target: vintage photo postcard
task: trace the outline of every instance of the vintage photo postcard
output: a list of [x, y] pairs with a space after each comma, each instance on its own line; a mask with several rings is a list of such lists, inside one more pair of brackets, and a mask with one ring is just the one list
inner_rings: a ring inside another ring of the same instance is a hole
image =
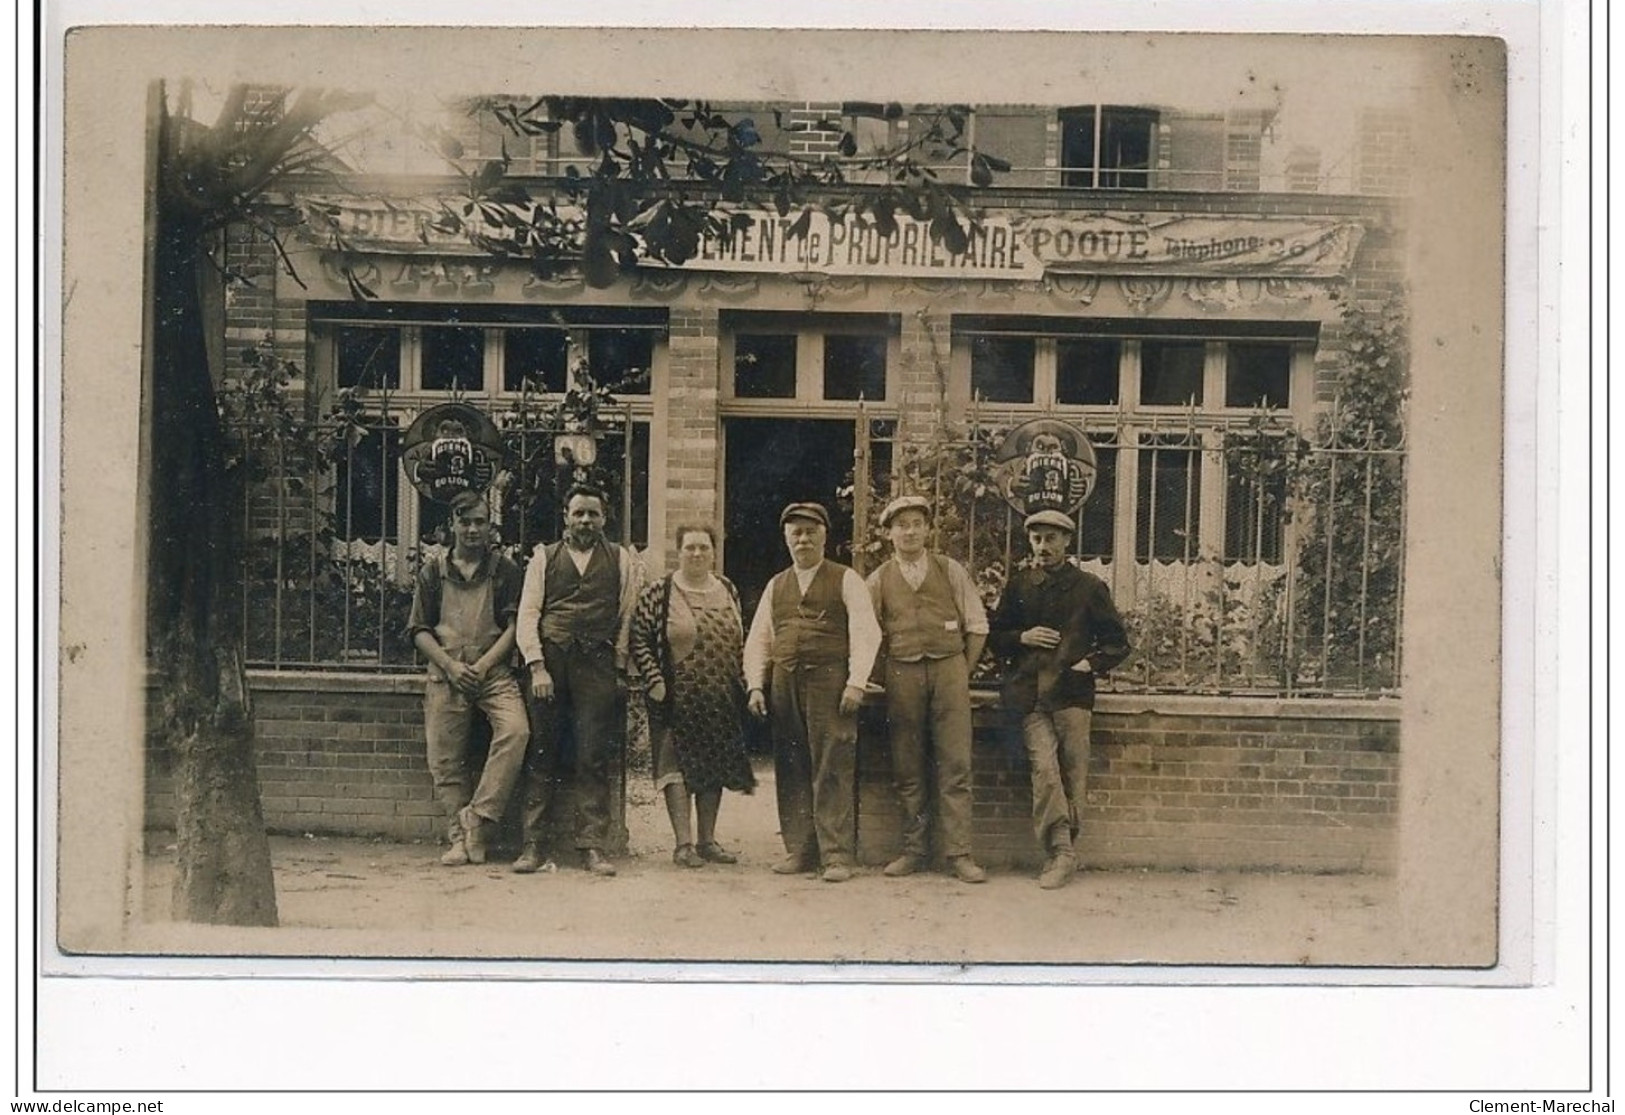
[[1182, 979], [1178, 966], [1268, 968], [1267, 978], [1493, 982], [1528, 978], [1527, 945], [1507, 951], [1502, 900], [1528, 915], [1528, 878], [1504, 892], [1502, 774], [1529, 740], [1504, 730], [1502, 618], [1508, 55], [1499, 37], [1383, 35], [86, 26], [67, 35], [63, 60], [60, 301], [61, 509], [56, 725], [41, 785], [49, 963], [65, 970], [129, 971], [231, 956], [238, 972], [301, 958], [403, 959], [400, 971], [649, 971], [774, 978]]

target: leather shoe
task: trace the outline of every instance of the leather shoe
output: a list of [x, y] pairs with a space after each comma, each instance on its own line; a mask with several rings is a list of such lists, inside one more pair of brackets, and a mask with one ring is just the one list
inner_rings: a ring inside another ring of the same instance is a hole
[[813, 869], [811, 861], [807, 857], [799, 855], [790, 855], [772, 865], [771, 870], [775, 873], [783, 875], [794, 875], [807, 873]]
[[471, 806], [464, 806], [459, 814], [459, 820], [464, 832], [463, 842], [466, 849], [467, 861], [474, 864], [484, 864], [487, 858], [487, 846], [484, 826], [486, 820], [472, 810]]
[[837, 883], [849, 880], [853, 877], [853, 871], [847, 864], [836, 862], [824, 866], [819, 877], [825, 882]]
[[696, 850], [693, 844], [683, 844], [677, 846], [673, 854], [673, 863], [686, 868], [700, 868], [705, 866], [706, 861]]
[[470, 859], [465, 847], [464, 839], [460, 836], [455, 839], [447, 850], [442, 853], [439, 862], [445, 866], [463, 866], [470, 863]]
[[699, 855], [708, 862], [720, 864], [736, 864], [740, 861], [737, 855], [728, 851], [715, 841], [699, 843], [696, 848]]
[[1039, 886], [1043, 889], [1058, 889], [1066, 886], [1075, 871], [1076, 863], [1074, 856], [1068, 852], [1061, 852], [1053, 855], [1047, 863], [1039, 879]]
[[883, 870], [884, 875], [890, 877], [902, 877], [911, 875], [921, 870], [924, 865], [924, 857], [909, 853], [903, 853], [887, 864]]
[[513, 863], [510, 869], [513, 873], [524, 874], [535, 873], [541, 869], [545, 861], [540, 847], [535, 845], [526, 845], [519, 856]]
[[583, 853], [582, 860], [584, 869], [591, 874], [603, 877], [612, 877], [616, 875], [616, 870], [612, 863], [597, 849], [586, 849]]
[[971, 884], [984, 883], [988, 877], [986, 871], [974, 861], [970, 855], [949, 857], [949, 865], [952, 873], [959, 881]]

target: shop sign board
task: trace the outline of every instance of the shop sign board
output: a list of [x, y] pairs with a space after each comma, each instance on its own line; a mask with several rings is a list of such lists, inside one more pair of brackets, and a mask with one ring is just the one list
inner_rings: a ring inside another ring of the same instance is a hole
[[[839, 219], [817, 211], [781, 217], [772, 209], [733, 210], [728, 232], [702, 238], [696, 257], [678, 266], [647, 260], [646, 267], [670, 270], [949, 279], [1038, 280], [1048, 273], [1119, 275], [1332, 278], [1348, 274], [1364, 228], [1356, 221], [1337, 218], [1126, 212], [986, 213], [962, 253], [952, 253], [929, 235], [929, 223], [899, 213], [887, 235], [874, 222], [850, 213]], [[467, 256], [487, 254], [463, 232], [446, 233], [438, 222], [453, 200], [314, 197], [303, 201], [307, 233], [316, 241], [366, 253]], [[466, 219], [480, 239], [512, 244], [518, 222], [481, 221], [477, 209]]]

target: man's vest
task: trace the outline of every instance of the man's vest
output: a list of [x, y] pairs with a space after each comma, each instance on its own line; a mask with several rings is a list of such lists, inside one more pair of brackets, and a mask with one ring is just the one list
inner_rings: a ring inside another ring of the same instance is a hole
[[620, 569], [615, 551], [603, 542], [595, 546], [584, 573], [578, 571], [565, 543], [554, 546], [545, 568], [545, 593], [540, 634], [544, 641], [559, 643], [614, 644], [618, 633], [619, 615]]
[[774, 634], [771, 658], [776, 665], [790, 669], [818, 666], [847, 666], [849, 654], [848, 614], [842, 595], [846, 566], [827, 560], [820, 565], [803, 596], [800, 592], [794, 569], [787, 569], [776, 576], [770, 586]]
[[895, 560], [886, 561], [880, 572], [879, 619], [887, 640], [887, 653], [893, 661], [917, 661], [923, 658], [939, 659], [964, 654], [963, 621], [942, 561], [933, 553], [926, 556], [927, 574], [917, 590], [908, 584]]

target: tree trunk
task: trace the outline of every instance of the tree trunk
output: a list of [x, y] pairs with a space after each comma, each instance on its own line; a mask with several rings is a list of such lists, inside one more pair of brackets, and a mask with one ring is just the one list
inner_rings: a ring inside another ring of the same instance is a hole
[[171, 907], [176, 919], [209, 923], [268, 926], [277, 923], [275, 892], [255, 764], [252, 708], [240, 651], [241, 574], [238, 560], [244, 494], [240, 474], [229, 466], [208, 358], [199, 285], [205, 230], [170, 191], [170, 135], [162, 137], [155, 267], [154, 382], [148, 602], [149, 659], [158, 674], [160, 731], [175, 755], [178, 867]]

